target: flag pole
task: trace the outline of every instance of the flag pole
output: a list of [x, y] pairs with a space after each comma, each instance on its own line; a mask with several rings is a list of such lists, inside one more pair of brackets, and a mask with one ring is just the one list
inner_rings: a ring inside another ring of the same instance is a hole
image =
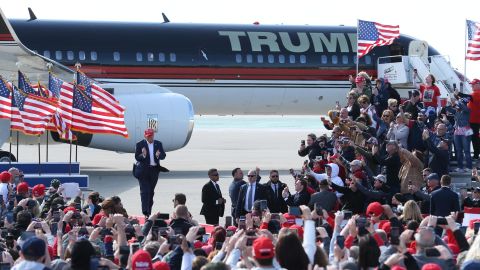
[[[13, 132], [10, 126], [10, 130], [9, 143], [9, 152], [11, 156], [12, 150], [12, 134]], [[12, 159], [11, 161], [11, 157], [10, 155], [9, 161], [9, 165], [11, 165]]]
[[463, 87], [460, 87], [460, 92], [463, 92], [463, 88], [466, 84], [466, 80], [467, 74], [466, 75], [467, 65], [467, 51], [468, 33], [468, 20], [466, 20], [465, 25], [465, 29], [464, 46], [464, 70], [463, 83]]
[[[48, 162], [49, 148], [49, 135], [47, 130], [46, 135], [46, 162]], [[49, 62], [49, 63], [46, 64], [46, 66], [49, 72], [49, 81], [50, 79], [50, 78], [52, 71], [53, 64]]]
[[358, 36], [359, 25], [359, 21], [357, 18], [357, 28], [356, 45], [357, 45], [356, 52], [356, 60], [357, 58], [356, 65], [356, 72], [355, 77], [358, 74], [359, 66], [358, 48], [358, 42], [359, 34]]
[[38, 162], [38, 174], [41, 175], [41, 148], [40, 139], [41, 135], [38, 135]]
[[46, 162], [48, 162], [48, 148], [49, 144], [48, 131], [46, 134]]
[[16, 134], [16, 157], [18, 163], [19, 160], [19, 132], [17, 129]]

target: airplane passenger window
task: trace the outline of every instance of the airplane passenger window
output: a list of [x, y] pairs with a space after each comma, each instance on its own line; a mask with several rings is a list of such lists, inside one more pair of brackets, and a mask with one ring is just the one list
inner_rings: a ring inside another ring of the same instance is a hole
[[251, 54], [247, 54], [246, 57], [247, 64], [248, 63], [252, 63], [253, 62], [253, 58]]
[[154, 60], [154, 54], [152, 53], [147, 53], [147, 59], [150, 63], [151, 62]]
[[170, 53], [170, 61], [172, 62], [176, 62], [176, 54], [174, 53]]
[[289, 58], [289, 62], [291, 63], [295, 63], [295, 55], [290, 55]]
[[50, 51], [47, 51], [47, 50], [43, 52], [43, 55], [48, 58], [52, 58], [51, 57]]
[[268, 57], [268, 63], [274, 63], [274, 55], [269, 54]]
[[328, 63], [328, 59], [326, 55], [321, 55], [321, 63], [323, 64], [327, 64]]
[[60, 51], [56, 51], [55, 54], [56, 59], [58, 60], [62, 60], [62, 52]]
[[242, 55], [240, 54], [236, 54], [236, 58], [235, 56], [236, 60], [236, 63], [241, 63], [242, 61]]
[[136, 61], [140, 62], [143, 61], [143, 57], [142, 53], [138, 52], [136, 54]]
[[259, 63], [263, 63], [264, 59], [263, 60], [263, 55], [257, 55], [257, 62]]
[[333, 64], [337, 64], [338, 62], [338, 56], [336, 55], [332, 55], [332, 62]]
[[367, 64], [371, 64], [372, 62], [371, 56], [367, 55], [366, 57], [365, 55], [365, 63]]
[[344, 64], [348, 64], [348, 56], [346, 55], [342, 55], [342, 63]]
[[84, 51], [79, 51], [79, 60], [85, 60], [86, 56]]
[[96, 61], [97, 59], [97, 52], [95, 51], [93, 51], [90, 53], [90, 57], [92, 61]]
[[69, 60], [73, 60], [74, 59], [74, 55], [73, 51], [67, 51], [67, 59]]
[[113, 55], [114, 62], [115, 60], [116, 62], [120, 61], [120, 53], [119, 52], [114, 52]]
[[159, 61], [161, 62], [165, 62], [165, 54], [163, 53], [159, 53]]
[[304, 55], [300, 55], [300, 63], [305, 64], [306, 62], [306, 56]]
[[281, 64], [285, 63], [285, 56], [283, 55], [279, 55], [279, 63], [283, 63]]

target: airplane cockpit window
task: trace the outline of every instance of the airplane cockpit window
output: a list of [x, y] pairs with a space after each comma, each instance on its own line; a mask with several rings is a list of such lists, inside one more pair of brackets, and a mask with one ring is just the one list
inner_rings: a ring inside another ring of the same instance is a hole
[[93, 51], [90, 53], [90, 57], [92, 61], [96, 61], [97, 59], [97, 52], [95, 51]]
[[274, 63], [275, 62], [274, 55], [270, 54], [268, 56], [268, 63]]
[[342, 55], [342, 64], [348, 64], [348, 55]]
[[283, 64], [284, 62], [285, 64], [285, 56], [283, 55], [279, 55], [278, 59], [279, 57], [279, 63]]
[[43, 52], [43, 56], [45, 56], [47, 58], [51, 58], [51, 56], [50, 51], [46, 50]]
[[306, 56], [304, 55], [300, 55], [300, 63], [305, 64], [306, 62]]
[[159, 61], [161, 62], [165, 62], [165, 58], [166, 60], [165, 55], [164, 53], [163, 53], [159, 53]]
[[114, 52], [113, 55], [114, 62], [115, 60], [116, 62], [120, 61], [120, 53], [119, 52]]
[[242, 55], [241, 54], [237, 54], [235, 55], [236, 63], [241, 63], [242, 61]]
[[147, 60], [150, 62], [154, 61], [154, 54], [152, 53], [147, 53]]
[[328, 63], [328, 59], [326, 55], [321, 55], [321, 63], [323, 64], [327, 64]]
[[365, 64], [369, 65], [370, 63], [371, 65], [372, 61], [371, 56], [367, 55], [365, 57]]
[[176, 54], [174, 53], [170, 53], [169, 57], [170, 55], [170, 61], [172, 62], [176, 62]]
[[83, 60], [81, 61], [85, 60], [86, 56], [84, 51], [79, 51], [79, 60]]
[[332, 55], [332, 63], [334, 64], [338, 64], [338, 56], [336, 55]]
[[67, 59], [71, 61], [72, 60], [74, 60], [74, 55], [73, 51], [67, 51]]
[[295, 55], [290, 55], [289, 58], [289, 62], [293, 64], [294, 62], [295, 64], [296, 58], [295, 60]]
[[251, 54], [247, 54], [246, 57], [247, 64], [248, 63], [252, 63], [253, 62], [253, 58]]
[[56, 51], [55, 54], [56, 60], [62, 60], [62, 51]]
[[139, 62], [143, 61], [143, 57], [142, 53], [138, 52], [136, 54], [136, 61]]
[[264, 59], [263, 60], [263, 55], [257, 55], [257, 62], [259, 63], [263, 63]]

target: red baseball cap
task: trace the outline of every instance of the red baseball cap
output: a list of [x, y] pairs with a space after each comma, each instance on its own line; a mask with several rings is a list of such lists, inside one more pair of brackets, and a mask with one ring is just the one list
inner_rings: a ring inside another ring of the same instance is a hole
[[170, 267], [168, 263], [160, 261], [158, 261], [153, 264], [153, 269], [156, 270], [170, 270]]
[[4, 171], [0, 173], [0, 181], [3, 183], [8, 183], [11, 179], [12, 174], [8, 172], [8, 171]]
[[150, 254], [146, 251], [139, 249], [132, 257], [132, 270], [153, 270], [152, 260]]
[[38, 184], [34, 186], [32, 190], [32, 193], [34, 197], [39, 197], [45, 195], [45, 189], [46, 189], [45, 185], [41, 184]]
[[27, 193], [29, 188], [29, 186], [27, 182], [22, 182], [18, 184], [17, 189], [17, 193]]
[[298, 236], [301, 240], [303, 239], [304, 231], [303, 227], [296, 224], [289, 227], [291, 228], [288, 229], [293, 229], [295, 230], [296, 228], [298, 235]]
[[70, 211], [76, 212], [77, 210], [75, 207], [71, 206], [64, 208], [64, 210], [63, 210], [65, 214], [69, 212]]
[[480, 82], [480, 80], [478, 79], [474, 79], [469, 83], [472, 85], [479, 84]]
[[288, 227], [296, 223], [295, 222], [296, 217], [288, 213], [284, 213], [283, 215], [286, 220], [287, 221], [283, 224], [281, 225], [285, 225], [282, 227]]
[[423, 264], [422, 270], [442, 270], [442, 269], [438, 264], [432, 263], [428, 263], [424, 265]]
[[382, 215], [384, 210], [382, 206], [379, 202], [373, 202], [369, 204], [366, 211], [367, 216], [374, 214], [377, 218], [378, 217]]
[[258, 238], [253, 242], [253, 257], [257, 259], [270, 259], [274, 257], [274, 250], [275, 248], [272, 242], [273, 241], [268, 238], [263, 236]]
[[154, 135], [154, 130], [150, 128], [149, 128], [144, 131], [144, 135], [145, 137], [149, 137]]

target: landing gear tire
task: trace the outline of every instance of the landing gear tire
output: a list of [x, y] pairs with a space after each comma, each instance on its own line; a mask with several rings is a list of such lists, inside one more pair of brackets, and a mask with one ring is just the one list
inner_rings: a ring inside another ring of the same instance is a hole
[[16, 160], [15, 156], [12, 154], [8, 152], [4, 151], [0, 151], [0, 162], [15, 162]]

